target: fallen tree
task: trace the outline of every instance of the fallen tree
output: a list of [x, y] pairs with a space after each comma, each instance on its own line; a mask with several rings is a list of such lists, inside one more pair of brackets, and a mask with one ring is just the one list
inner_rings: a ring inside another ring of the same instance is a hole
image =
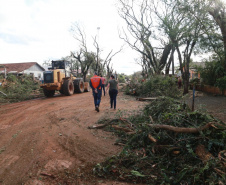
[[6, 96], [8, 95], [2, 92], [1, 90], [0, 93]]
[[149, 124], [150, 127], [157, 129], [162, 129], [172, 131], [178, 133], [197, 133], [204, 130], [209, 128], [211, 126], [215, 124], [211, 122], [209, 123], [208, 123], [205, 125], [198, 128], [188, 128], [180, 127], [176, 127], [169, 125], [153, 124]]
[[[115, 133], [118, 137], [116, 144], [122, 146], [123, 150], [117, 155], [113, 156], [102, 163], [95, 166], [93, 170], [97, 176], [135, 183], [154, 184], [225, 184], [226, 152], [226, 124], [216, 119], [212, 116], [206, 113], [199, 111], [191, 112], [183, 102], [165, 97], [160, 97], [148, 105], [141, 111], [137, 111], [137, 114], [129, 117], [119, 118], [114, 119], [114, 124], [107, 124], [103, 129]], [[99, 120], [98, 124], [102, 125], [106, 122], [109, 123], [111, 120]]]

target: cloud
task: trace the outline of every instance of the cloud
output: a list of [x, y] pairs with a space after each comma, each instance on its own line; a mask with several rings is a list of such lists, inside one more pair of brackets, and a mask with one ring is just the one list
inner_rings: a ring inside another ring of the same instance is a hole
[[[58, 59], [66, 56], [70, 54], [70, 51], [74, 51], [78, 48], [78, 44], [69, 31], [73, 22], [81, 22], [84, 26], [87, 37], [87, 41], [89, 46], [89, 50], [94, 51], [93, 42], [93, 37], [99, 34], [99, 42], [100, 46], [103, 51], [101, 57], [104, 59], [111, 50], [114, 52], [118, 51], [123, 44], [123, 41], [119, 39], [117, 28], [121, 22], [114, 6], [115, 0], [43, 0], [0, 0], [0, 62], [27, 62], [34, 61], [42, 64], [44, 60], [50, 59]], [[133, 61], [132, 56], [134, 54], [122, 52], [112, 59], [113, 67], [118, 71], [128, 71], [130, 70], [135, 71], [138, 67], [133, 70], [132, 69], [134, 65], [128, 64], [127, 68], [126, 66], [128, 61]], [[97, 27], [100, 27], [99, 33]]]
[[30, 43], [28, 42], [37, 41], [37, 39], [26, 37], [28, 36], [23, 35], [19, 35], [11, 33], [1, 33], [0, 31], [0, 39], [1, 39], [5, 42], [11, 44], [27, 45]]

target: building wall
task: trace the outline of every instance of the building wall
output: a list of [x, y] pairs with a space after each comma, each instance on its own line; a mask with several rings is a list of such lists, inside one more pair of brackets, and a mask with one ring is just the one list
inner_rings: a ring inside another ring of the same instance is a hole
[[196, 85], [196, 90], [198, 90], [204, 92], [210, 93], [213, 94], [222, 95], [226, 96], [226, 91], [225, 89], [223, 93], [218, 87], [217, 87], [206, 85], [200, 86], [202, 85]]
[[23, 71], [23, 73], [28, 74], [33, 74], [34, 76], [35, 77], [39, 79], [41, 77], [42, 80], [43, 78], [43, 71], [44, 73], [43, 69], [41, 69], [38, 65], [34, 65], [28, 69]]
[[198, 73], [192, 70], [189, 70], [190, 75], [190, 79], [192, 79], [196, 78], [200, 79], [200, 73], [198, 71]]

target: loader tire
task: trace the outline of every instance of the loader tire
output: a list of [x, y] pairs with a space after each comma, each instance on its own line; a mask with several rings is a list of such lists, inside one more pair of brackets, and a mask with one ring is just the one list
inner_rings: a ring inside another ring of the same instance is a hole
[[83, 79], [75, 79], [74, 82], [74, 92], [77, 93], [83, 93], [84, 91], [84, 84]]
[[74, 86], [72, 80], [66, 80], [65, 82], [64, 80], [62, 91], [64, 94], [64, 95], [69, 96], [73, 95], [74, 91]]
[[44, 95], [47, 97], [53, 97], [55, 93], [55, 90], [51, 90], [43, 89]]
[[84, 92], [89, 92], [90, 91], [90, 87], [89, 82], [84, 82]]

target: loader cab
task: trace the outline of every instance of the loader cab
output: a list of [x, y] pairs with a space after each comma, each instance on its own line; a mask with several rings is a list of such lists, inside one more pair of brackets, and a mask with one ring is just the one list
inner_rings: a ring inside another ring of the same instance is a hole
[[52, 66], [51, 70], [58, 69], [63, 69], [65, 73], [65, 77], [70, 77], [71, 73], [71, 65], [69, 61], [63, 60], [54, 60], [56, 61], [52, 61]]

